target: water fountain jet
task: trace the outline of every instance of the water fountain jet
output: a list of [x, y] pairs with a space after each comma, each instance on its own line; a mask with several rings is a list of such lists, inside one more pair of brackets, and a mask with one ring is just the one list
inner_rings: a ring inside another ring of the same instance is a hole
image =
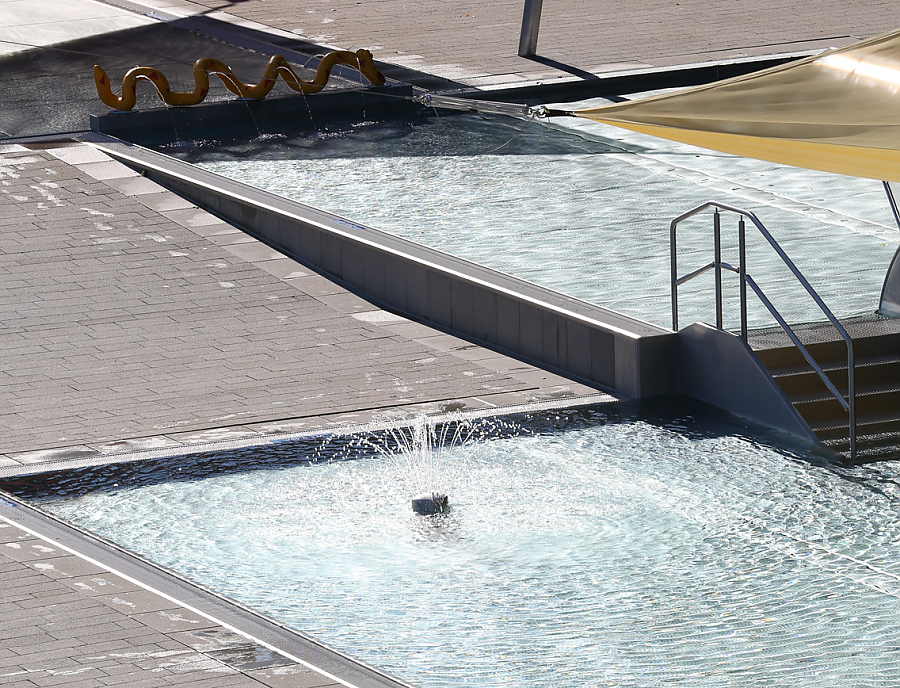
[[358, 446], [377, 453], [395, 465], [409, 495], [412, 511], [417, 514], [430, 515], [449, 512], [449, 495], [467, 464], [467, 459], [475, 445], [488, 436], [495, 436], [501, 422], [496, 419], [469, 419], [462, 414], [452, 413], [439, 418], [428, 418], [421, 416], [410, 421], [392, 423], [376, 435], [371, 435], [362, 440]]

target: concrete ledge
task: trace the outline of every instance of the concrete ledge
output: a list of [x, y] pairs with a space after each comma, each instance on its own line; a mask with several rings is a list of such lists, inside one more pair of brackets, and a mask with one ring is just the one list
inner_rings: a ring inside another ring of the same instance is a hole
[[474, 341], [601, 386], [624, 396], [642, 397], [674, 391], [677, 382], [676, 337], [671, 331], [527, 282], [200, 169], [170, 157], [120, 141], [95, 137], [87, 139], [105, 152], [216, 215], [248, 231], [283, 252], [323, 272], [388, 309], [445, 328]]
[[[533, 105], [639, 93], [661, 89], [691, 87], [744, 75], [776, 66], [822, 52], [819, 50], [808, 50], [757, 57], [674, 65], [669, 67], [653, 67], [601, 74], [578, 78], [562, 78], [547, 83], [539, 82], [483, 89], [447, 89], [448, 93], [454, 93], [459, 96], [484, 100], [525, 102]], [[545, 58], [535, 57], [536, 62], [546, 62]]]

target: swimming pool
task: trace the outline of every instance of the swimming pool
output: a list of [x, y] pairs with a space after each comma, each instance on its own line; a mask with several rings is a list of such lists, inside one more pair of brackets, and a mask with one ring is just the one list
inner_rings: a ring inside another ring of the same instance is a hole
[[451, 490], [452, 512], [432, 518], [413, 515], [400, 464], [356, 448], [360, 443], [346, 438], [207, 456], [159, 465], [144, 464], [80, 471], [23, 492], [42, 507], [396, 675], [421, 686], [694, 686], [893, 686], [900, 677], [900, 559], [895, 546], [900, 537], [900, 477], [896, 462], [845, 468], [779, 444], [777, 438], [705, 407], [611, 404], [587, 410], [536, 414], [523, 420], [521, 429], [447, 456], [464, 469]]
[[[838, 316], [864, 315], [875, 311], [885, 273], [900, 238], [880, 183], [808, 171], [706, 151], [574, 119], [554, 120], [548, 126], [499, 117], [491, 121], [469, 114], [360, 124], [283, 137], [262, 137], [250, 141], [200, 142], [164, 150], [211, 170], [536, 283], [662, 326], [670, 326], [668, 225], [672, 218], [708, 199], [718, 200], [756, 212]], [[751, 272], [792, 323], [821, 319], [812, 301], [799, 297], [795, 281], [767, 248], [752, 235], [749, 254]], [[680, 265], [687, 271], [712, 259], [711, 222], [683, 226], [679, 236]], [[682, 299], [682, 323], [712, 319], [710, 282], [685, 285]], [[751, 323], [759, 327], [774, 324], [763, 308], [751, 302]], [[735, 232], [726, 235], [726, 256], [734, 256]], [[727, 325], [735, 325], [737, 309], [732, 307]], [[725, 293], [734, 307], [736, 289]]]

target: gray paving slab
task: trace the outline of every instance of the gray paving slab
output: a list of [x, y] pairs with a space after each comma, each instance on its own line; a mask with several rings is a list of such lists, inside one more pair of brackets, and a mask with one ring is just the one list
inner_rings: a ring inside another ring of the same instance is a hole
[[[260, 685], [258, 677], [248, 675], [250, 671], [278, 667], [302, 667], [301, 676], [314, 675], [322, 686], [332, 682], [330, 678], [256, 642], [169, 600], [153, 605], [159, 595], [80, 557], [69, 555], [100, 571], [87, 575], [67, 575], [59, 569], [34, 569], [0, 551], [0, 570], [13, 575], [0, 586], [0, 685], [63, 686], [116, 685], [228, 685], [247, 687]], [[54, 543], [38, 538], [5, 519], [0, 519], [0, 536], [7, 543], [20, 543], [52, 550], [61, 549]], [[231, 656], [214, 656], [223, 652], [222, 645], [209, 647], [198, 644], [196, 634], [201, 628], [208, 638], [230, 638]], [[132, 604], [108, 608], [103, 603], [114, 596]], [[166, 606], [162, 612], [146, 612], [148, 606]], [[192, 638], [185, 636], [185, 625], [189, 624], [196, 635]], [[303, 686], [309, 683], [300, 680], [283, 685]], [[219, 682], [225, 675], [230, 681], [226, 684]], [[161, 683], [163, 675], [172, 677]], [[118, 591], [110, 596], [108, 588]]]
[[[543, 4], [536, 59], [528, 59], [517, 56], [524, 0], [468, 0], [461, 2], [386, 0], [359, 3], [354, 0], [337, 0], [298, 12], [292, 0], [247, 0], [224, 4], [217, 0], [196, 0], [180, 3], [183, 12], [217, 11], [216, 18], [237, 24], [245, 20], [323, 45], [347, 48], [368, 47], [378, 60], [434, 75], [462, 84], [484, 88], [496, 88], [627, 71], [715, 61], [730, 61], [768, 55], [836, 47], [898, 28], [895, 4], [886, 0], [849, 3], [838, 0], [820, 0], [799, 4], [790, 0], [750, 0], [714, 4], [692, 0], [651, 0], [626, 6], [607, 0], [587, 4], [580, 0], [549, 0]], [[147, 5], [167, 4], [167, 0], [140, 0]]]
[[[534, 392], [539, 386], [498, 371], [497, 354], [394, 316], [287, 258], [249, 236], [196, 208], [158, 212], [139, 202], [148, 196], [175, 196], [160, 189], [153, 194], [146, 181], [115, 162], [98, 158], [88, 145], [74, 144], [47, 150], [17, 147], [0, 154], [4, 186], [0, 188], [0, 209], [29, 218], [29, 224], [0, 227], [0, 256], [16, 258], [13, 266], [0, 269], [0, 340], [5, 352], [5, 374], [0, 377], [1, 418], [7, 430], [0, 442], [4, 463], [36, 465], [137, 449], [225, 440], [260, 434], [257, 428], [376, 409], [445, 402], [511, 391]], [[37, 188], [62, 176], [82, 185], [81, 190], [53, 186], [52, 199], [32, 193], [21, 196], [9, 190], [15, 184]], [[244, 243], [220, 248], [216, 236]], [[492, 361], [488, 367], [478, 365], [479, 357]], [[397, 331], [397, 327], [416, 327], [414, 332]], [[212, 227], [217, 235], [203, 236]]]

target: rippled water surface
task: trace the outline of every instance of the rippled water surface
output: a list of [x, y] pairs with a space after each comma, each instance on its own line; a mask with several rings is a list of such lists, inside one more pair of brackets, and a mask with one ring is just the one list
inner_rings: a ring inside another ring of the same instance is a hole
[[[575, 118], [554, 119], [550, 126], [498, 117], [492, 122], [470, 114], [378, 123], [364, 122], [352, 127], [286, 137], [264, 137], [253, 141], [174, 147], [165, 150], [211, 170], [536, 283], [665, 326], [670, 326], [668, 229], [671, 219], [709, 199], [755, 211], [839, 317], [872, 313], [877, 307], [883, 278], [900, 238], [881, 183], [745, 159], [669, 142]], [[750, 233], [749, 270], [791, 322], [821, 320], [820, 314], [761, 239]], [[711, 219], [685, 225], [678, 240], [682, 274], [712, 260]], [[686, 286], [681, 302], [683, 323], [712, 320], [711, 274], [705, 283]], [[736, 220], [725, 221], [725, 259], [736, 264]], [[774, 322], [760, 307], [750, 307], [753, 325], [768, 325]], [[735, 289], [730, 290], [729, 325], [736, 325]]]
[[430, 518], [411, 513], [406, 476], [398, 462], [375, 455], [353, 460], [327, 460], [357, 454], [345, 441], [288, 445], [182, 461], [168, 467], [145, 465], [82, 472], [31, 494], [43, 507], [419, 686], [896, 686], [900, 680], [900, 485], [896, 463], [844, 468], [781, 446], [704, 410], [641, 410], [626, 403], [531, 418], [520, 431], [442, 456], [461, 473], [451, 490], [452, 512]]

